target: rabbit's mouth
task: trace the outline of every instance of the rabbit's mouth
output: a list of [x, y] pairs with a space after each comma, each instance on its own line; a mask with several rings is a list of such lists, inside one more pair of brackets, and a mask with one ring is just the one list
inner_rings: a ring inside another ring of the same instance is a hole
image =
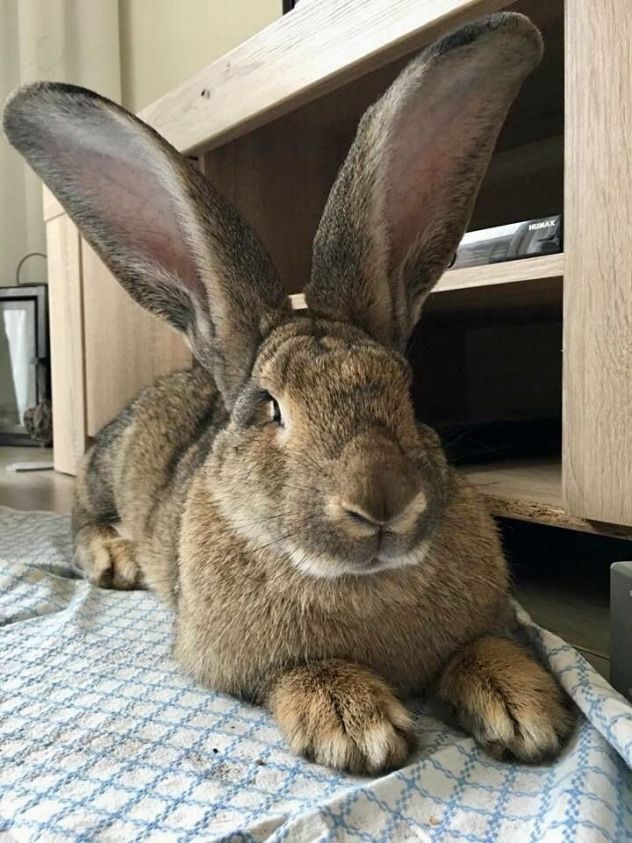
[[366, 575], [386, 570], [399, 568], [421, 564], [425, 559], [428, 553], [431, 543], [429, 539], [421, 542], [415, 547], [413, 551], [397, 554], [390, 554], [383, 552], [372, 558], [369, 562], [353, 566], [353, 573], [357, 575]]
[[[317, 495], [313, 492], [306, 504], [312, 508], [302, 515], [300, 528], [277, 542], [276, 549], [299, 571], [312, 577], [333, 578], [347, 575], [364, 576], [390, 570], [424, 564], [443, 511], [444, 497], [429, 481], [416, 478], [415, 487], [409, 490], [404, 500], [396, 499], [398, 507], [379, 509], [377, 505], [384, 502], [370, 486], [365, 496], [350, 499], [345, 488], [342, 493], [327, 494], [319, 509]], [[294, 509], [287, 517], [287, 524], [295, 523], [299, 517]]]
[[363, 558], [354, 558], [350, 555], [342, 554], [340, 556], [306, 552], [303, 548], [287, 548], [287, 557], [294, 566], [303, 573], [312, 576], [322, 578], [334, 578], [347, 575], [358, 576], [366, 576], [385, 571], [422, 564], [427, 557], [431, 544], [431, 537], [426, 537], [417, 543], [414, 547], [404, 551], [398, 551], [394, 548], [388, 550], [384, 547], [380, 547], [377, 553], [372, 553]]

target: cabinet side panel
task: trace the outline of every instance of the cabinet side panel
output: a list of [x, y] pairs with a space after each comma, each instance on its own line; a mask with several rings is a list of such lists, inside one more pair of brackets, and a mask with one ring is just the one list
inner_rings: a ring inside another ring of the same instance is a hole
[[92, 437], [108, 422], [145, 386], [161, 375], [191, 365], [191, 355], [182, 338], [164, 323], [143, 309], [128, 296], [92, 249], [82, 240], [84, 291], [87, 433]]
[[564, 490], [567, 506], [573, 515], [620, 524], [632, 525], [632, 156], [630, 146], [632, 134], [632, 18], [629, 0], [566, 0], [565, 274], [564, 339]]
[[49, 220], [46, 225], [48, 260], [49, 302], [54, 451], [55, 470], [74, 475], [86, 444], [86, 422], [82, 298], [82, 282], [80, 240], [76, 226], [63, 214]]

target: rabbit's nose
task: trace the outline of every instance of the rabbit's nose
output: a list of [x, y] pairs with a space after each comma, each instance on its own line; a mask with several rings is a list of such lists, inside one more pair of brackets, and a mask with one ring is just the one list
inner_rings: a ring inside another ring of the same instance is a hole
[[348, 503], [344, 500], [341, 505], [342, 510], [346, 516], [354, 522], [362, 526], [365, 526], [372, 529], [383, 527], [384, 523], [382, 520], [376, 520], [376, 518], [368, 513], [361, 510], [356, 505]]
[[363, 467], [356, 478], [350, 478], [349, 487], [341, 497], [341, 507], [346, 518], [353, 524], [374, 532], [395, 522], [401, 517], [415, 496], [414, 487], [405, 474], [391, 470], [389, 466], [380, 462], [368, 468]]
[[342, 479], [343, 488], [337, 498], [337, 509], [345, 528], [352, 532], [367, 535], [375, 534], [382, 528], [400, 532], [410, 528], [425, 506], [411, 470], [399, 448], [388, 442], [388, 446], [377, 450], [375, 456], [356, 455], [353, 459], [346, 461]]

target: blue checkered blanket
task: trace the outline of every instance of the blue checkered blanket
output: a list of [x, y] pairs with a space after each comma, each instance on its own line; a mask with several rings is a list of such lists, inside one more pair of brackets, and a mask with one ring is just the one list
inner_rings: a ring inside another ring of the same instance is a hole
[[423, 704], [413, 705], [421, 747], [406, 768], [375, 780], [342, 775], [290, 755], [273, 721], [265, 712], [195, 685], [170, 657], [171, 615], [151, 593], [106, 591], [92, 587], [72, 570], [67, 518], [44, 513], [20, 513], [0, 507], [0, 839], [11, 841], [303, 841], [534, 841], [591, 842], [632, 840], [632, 709], [567, 643], [537, 627], [519, 610], [522, 627], [583, 712], [576, 732], [561, 758], [553, 766], [531, 767], [496, 763], [481, 753], [470, 738], [445, 726]]

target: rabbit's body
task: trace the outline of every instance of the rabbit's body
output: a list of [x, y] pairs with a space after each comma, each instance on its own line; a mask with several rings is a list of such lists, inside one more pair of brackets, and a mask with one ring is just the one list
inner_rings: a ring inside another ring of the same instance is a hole
[[[385, 679], [404, 699], [424, 691], [457, 649], [485, 634], [506, 633], [509, 619], [506, 590], [507, 574], [493, 524], [482, 510], [479, 500], [458, 482], [431, 548], [419, 565], [387, 570], [368, 576], [349, 575], [324, 582], [299, 572], [289, 560], [267, 548], [262, 550], [232, 532], [219, 513], [203, 469], [195, 473], [187, 498], [180, 549], [180, 592], [175, 646], [178, 659], [203, 683], [217, 689], [265, 703], [271, 685], [287, 667], [333, 659], [363, 665]], [[475, 536], [481, 553], [472, 559], [469, 541]]]
[[420, 564], [359, 576], [350, 575], [324, 580], [304, 575], [271, 541], [267, 547], [240, 534], [223, 515], [217, 503], [222, 496], [221, 468], [212, 451], [213, 441], [227, 423], [227, 415], [213, 379], [200, 367], [166, 376], [148, 388], [102, 432], [86, 456], [78, 476], [73, 521], [79, 560], [95, 580], [105, 582], [118, 575], [120, 587], [135, 585], [136, 567], [121, 565], [120, 553], [129, 555], [138, 566], [140, 577], [177, 610], [175, 652], [201, 683], [261, 702], [278, 671], [305, 661], [352, 659], [378, 672], [404, 696], [420, 693], [457, 648], [481, 635], [503, 631], [508, 621], [507, 572], [494, 525], [478, 495], [453, 474], [449, 481], [449, 498], [430, 548], [419, 549]]
[[345, 770], [380, 771], [404, 763], [413, 742], [410, 715], [395, 696], [417, 693], [433, 682], [464, 728], [491, 754], [535, 761], [557, 752], [570, 724], [560, 687], [531, 655], [504, 635], [508, 620], [507, 569], [492, 520], [476, 494], [449, 469], [436, 433], [416, 422], [410, 396], [411, 367], [402, 354], [428, 295], [447, 266], [471, 216], [474, 200], [511, 101], [542, 55], [541, 35], [521, 14], [497, 14], [465, 27], [431, 46], [412, 61], [360, 122], [357, 136], [331, 190], [314, 243], [311, 279], [305, 289], [306, 313], [295, 314], [270, 258], [248, 224], [187, 160], [140, 120], [89, 90], [42, 82], [17, 92], [4, 112], [6, 134], [51, 187], [80, 229], [132, 297], [184, 334], [200, 367], [167, 377], [150, 387], [101, 434], [87, 455], [77, 483], [74, 522], [77, 559], [96, 584], [127, 588], [143, 580], [175, 607], [175, 656], [199, 681], [268, 705], [293, 750]]
[[133, 587], [137, 579], [142, 579], [172, 605], [178, 581], [177, 558], [183, 507], [193, 475], [204, 463], [217, 433], [226, 422], [227, 414], [221, 397], [210, 374], [200, 367], [165, 376], [146, 388], [99, 435], [82, 462], [76, 482], [73, 511], [73, 527], [80, 563], [93, 572], [93, 578], [105, 584], [117, 575], [107, 552], [96, 558], [90, 542], [95, 541], [98, 547], [114, 542], [114, 546], [134, 559], [134, 564], [120, 574], [117, 587]]

